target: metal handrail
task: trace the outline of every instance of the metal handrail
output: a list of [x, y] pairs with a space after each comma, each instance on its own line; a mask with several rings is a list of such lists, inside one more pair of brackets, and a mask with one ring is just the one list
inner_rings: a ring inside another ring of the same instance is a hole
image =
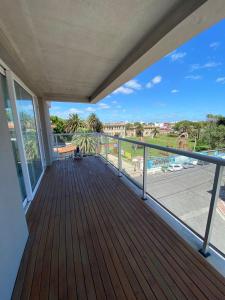
[[187, 151], [174, 148], [167, 147], [154, 144], [147, 143], [139, 141], [132, 141], [134, 140], [118, 137], [112, 136], [105, 134], [101, 133], [101, 135], [102, 135], [109, 138], [120, 140], [122, 141], [131, 143], [145, 147], [151, 148], [167, 152], [179, 155], [184, 156], [211, 163], [216, 164], [223, 166], [225, 166], [225, 159], [206, 155], [201, 153]]
[[[143, 152], [143, 178], [142, 197], [145, 201], [147, 192], [146, 190], [147, 182], [147, 165], [149, 148], [155, 149], [171, 153], [178, 155], [183, 156], [210, 163], [215, 164], [216, 166], [214, 177], [213, 187], [209, 210], [208, 215], [206, 227], [202, 247], [199, 252], [206, 257], [209, 256], [209, 247], [212, 233], [213, 223], [215, 216], [217, 201], [219, 197], [219, 191], [221, 184], [225, 163], [225, 159], [217, 157], [212, 156], [208, 156], [204, 154], [200, 153], [187, 151], [174, 148], [167, 147], [133, 140], [116, 136], [112, 136], [103, 133], [87, 132], [88, 133], [80, 132], [75, 133], [53, 134], [54, 138], [56, 138], [57, 149], [58, 151], [58, 141], [57, 143], [58, 136], [72, 136], [76, 134], [91, 134], [98, 137], [98, 138], [103, 137], [107, 138], [104, 144], [105, 147], [106, 161], [109, 162], [108, 157], [108, 149], [109, 139], [113, 139], [118, 141], [118, 166], [117, 167], [119, 177], [123, 172], [122, 168], [122, 164], [121, 141], [122, 141], [142, 146], [144, 151]], [[99, 139], [96, 146], [98, 150]], [[97, 149], [96, 152], [97, 155]]]

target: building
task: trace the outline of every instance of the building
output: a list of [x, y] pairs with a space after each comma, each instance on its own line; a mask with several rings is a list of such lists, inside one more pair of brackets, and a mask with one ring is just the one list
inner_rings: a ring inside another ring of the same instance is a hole
[[[127, 124], [128, 123], [122, 122], [118, 123], [107, 123], [103, 124], [103, 132], [110, 135], [124, 137], [136, 137], [136, 132], [137, 126], [135, 126], [131, 124], [128, 127]], [[153, 125], [143, 124], [143, 136], [151, 136], [153, 135], [153, 131], [156, 126]], [[168, 133], [170, 131], [167, 126], [163, 132], [164, 128], [160, 128], [160, 134], [162, 129], [163, 134], [167, 130]]]
[[[190, 225], [180, 221], [178, 212], [173, 212], [173, 216], [151, 197], [144, 203], [129, 180], [126, 161], [121, 161], [120, 142], [117, 143], [118, 163], [116, 171], [98, 155], [75, 161], [68, 159], [54, 161], [53, 150], [55, 144], [51, 129], [47, 101], [62, 101], [86, 103], [97, 103], [116, 89], [186, 41], [225, 17], [225, 1], [221, 0], [121, 1], [25, 1], [0, 0], [0, 218], [0, 299], [83, 299], [225, 299], [224, 255], [212, 241], [212, 229], [224, 161], [208, 156], [206, 160], [212, 164], [216, 164], [213, 189], [206, 214], [203, 233], [196, 232]], [[139, 184], [143, 198], [147, 197], [147, 146], [135, 143], [143, 149], [143, 181]], [[177, 192], [173, 194], [183, 201], [179, 208], [187, 202], [185, 193], [181, 195]], [[125, 133], [122, 125], [114, 126], [112, 134], [118, 132]], [[102, 155], [107, 159], [107, 144], [101, 136], [105, 150]], [[179, 152], [190, 158], [198, 154]], [[166, 188], [161, 188], [160, 193], [166, 192]], [[194, 201], [193, 207], [200, 201]]]
[[103, 132], [110, 135], [114, 136], [118, 136], [125, 137], [126, 135], [126, 124], [123, 122], [116, 122], [114, 123], [107, 123], [103, 124]]

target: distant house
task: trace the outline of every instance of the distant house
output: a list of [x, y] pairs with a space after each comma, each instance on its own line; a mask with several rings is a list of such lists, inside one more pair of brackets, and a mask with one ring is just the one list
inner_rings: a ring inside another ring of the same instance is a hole
[[[132, 125], [128, 127], [125, 125], [128, 125], [124, 122], [117, 122], [113, 123], [105, 123], [103, 126], [103, 132], [109, 135], [115, 136], [126, 137], [135, 137], [136, 135], [136, 130], [137, 126]], [[145, 124], [147, 125], [143, 125], [143, 136], [151, 136], [154, 128], [157, 127], [153, 124]]]
[[126, 135], [126, 123], [122, 122], [116, 122], [114, 123], [105, 123], [103, 126], [103, 131], [104, 133], [109, 135], [116, 136], [125, 137]]

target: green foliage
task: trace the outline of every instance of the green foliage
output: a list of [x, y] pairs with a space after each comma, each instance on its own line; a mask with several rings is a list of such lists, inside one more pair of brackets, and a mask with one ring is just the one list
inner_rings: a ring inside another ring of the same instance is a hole
[[156, 138], [157, 136], [160, 132], [159, 128], [155, 127], [152, 132], [153, 134], [153, 138]]
[[206, 118], [207, 116], [207, 121], [217, 122], [218, 118], [219, 119], [224, 117], [222, 115], [208, 114], [207, 114]]
[[69, 133], [73, 133], [79, 131], [80, 131], [80, 129], [85, 127], [85, 124], [83, 120], [81, 120], [78, 114], [72, 114], [68, 117], [70, 118], [66, 121], [65, 127], [65, 131]]
[[143, 135], [144, 128], [142, 124], [138, 122], [136, 122], [135, 121], [134, 126], [136, 126], [136, 136], [138, 137], [142, 137]]
[[91, 113], [87, 119], [86, 124], [87, 122], [87, 128], [91, 131], [97, 132], [101, 132], [103, 128], [103, 124], [102, 123], [96, 115], [97, 114], [92, 113], [92, 115]]
[[34, 133], [26, 133], [28, 134], [24, 135], [25, 147], [25, 151], [27, 160], [33, 160], [37, 158], [39, 154], [38, 151], [36, 138], [36, 134]]
[[127, 130], [131, 129], [134, 125], [130, 123], [126, 123], [125, 128]]
[[169, 132], [167, 136], [170, 137], [174, 137], [178, 138], [178, 134], [176, 133], [174, 133], [170, 132], [170, 134]]
[[193, 122], [188, 120], [182, 120], [184, 121], [177, 122], [174, 126], [174, 130], [180, 132], [180, 133], [185, 132], [189, 133], [190, 135], [193, 126]]
[[199, 121], [200, 122], [195, 122], [187, 120], [182, 120], [184, 121], [177, 122], [174, 127], [174, 130], [180, 133], [186, 132], [191, 136], [189, 137], [195, 138], [198, 140], [201, 136], [202, 130], [206, 125], [207, 127], [207, 122]]
[[97, 142], [97, 138], [91, 134], [88, 134], [88, 130], [83, 128], [82, 131], [74, 135], [72, 139], [72, 143], [76, 146], [79, 146], [81, 151], [84, 153], [94, 153], [96, 148]]
[[209, 150], [209, 145], [196, 145], [195, 150], [195, 151], [199, 152], [202, 151]]
[[225, 117], [222, 116], [218, 118], [217, 123], [218, 126], [221, 125], [225, 126]]
[[64, 133], [65, 131], [65, 120], [62, 120], [64, 119], [57, 117], [59, 116], [51, 116], [50, 119], [51, 119], [51, 123], [54, 127], [53, 128], [53, 132], [56, 133]]
[[35, 127], [34, 118], [27, 113], [22, 111], [21, 113], [20, 111], [20, 124], [21, 122], [22, 131], [26, 131], [28, 129], [34, 129]]
[[205, 144], [209, 145], [210, 149], [223, 148], [225, 147], [225, 126], [223, 125], [217, 125], [217, 123], [209, 123], [207, 127], [205, 128], [201, 141], [204, 145]]

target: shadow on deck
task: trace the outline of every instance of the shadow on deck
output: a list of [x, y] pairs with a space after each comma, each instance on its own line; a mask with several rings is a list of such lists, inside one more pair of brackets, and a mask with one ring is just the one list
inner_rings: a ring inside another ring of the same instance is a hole
[[138, 299], [225, 299], [225, 279], [219, 274], [197, 253], [193, 250], [116, 176], [98, 157], [87, 157], [80, 161], [74, 161], [68, 160], [55, 162], [46, 172], [36, 196], [29, 210], [27, 217], [30, 234], [21, 264], [14, 290], [13, 299]]

